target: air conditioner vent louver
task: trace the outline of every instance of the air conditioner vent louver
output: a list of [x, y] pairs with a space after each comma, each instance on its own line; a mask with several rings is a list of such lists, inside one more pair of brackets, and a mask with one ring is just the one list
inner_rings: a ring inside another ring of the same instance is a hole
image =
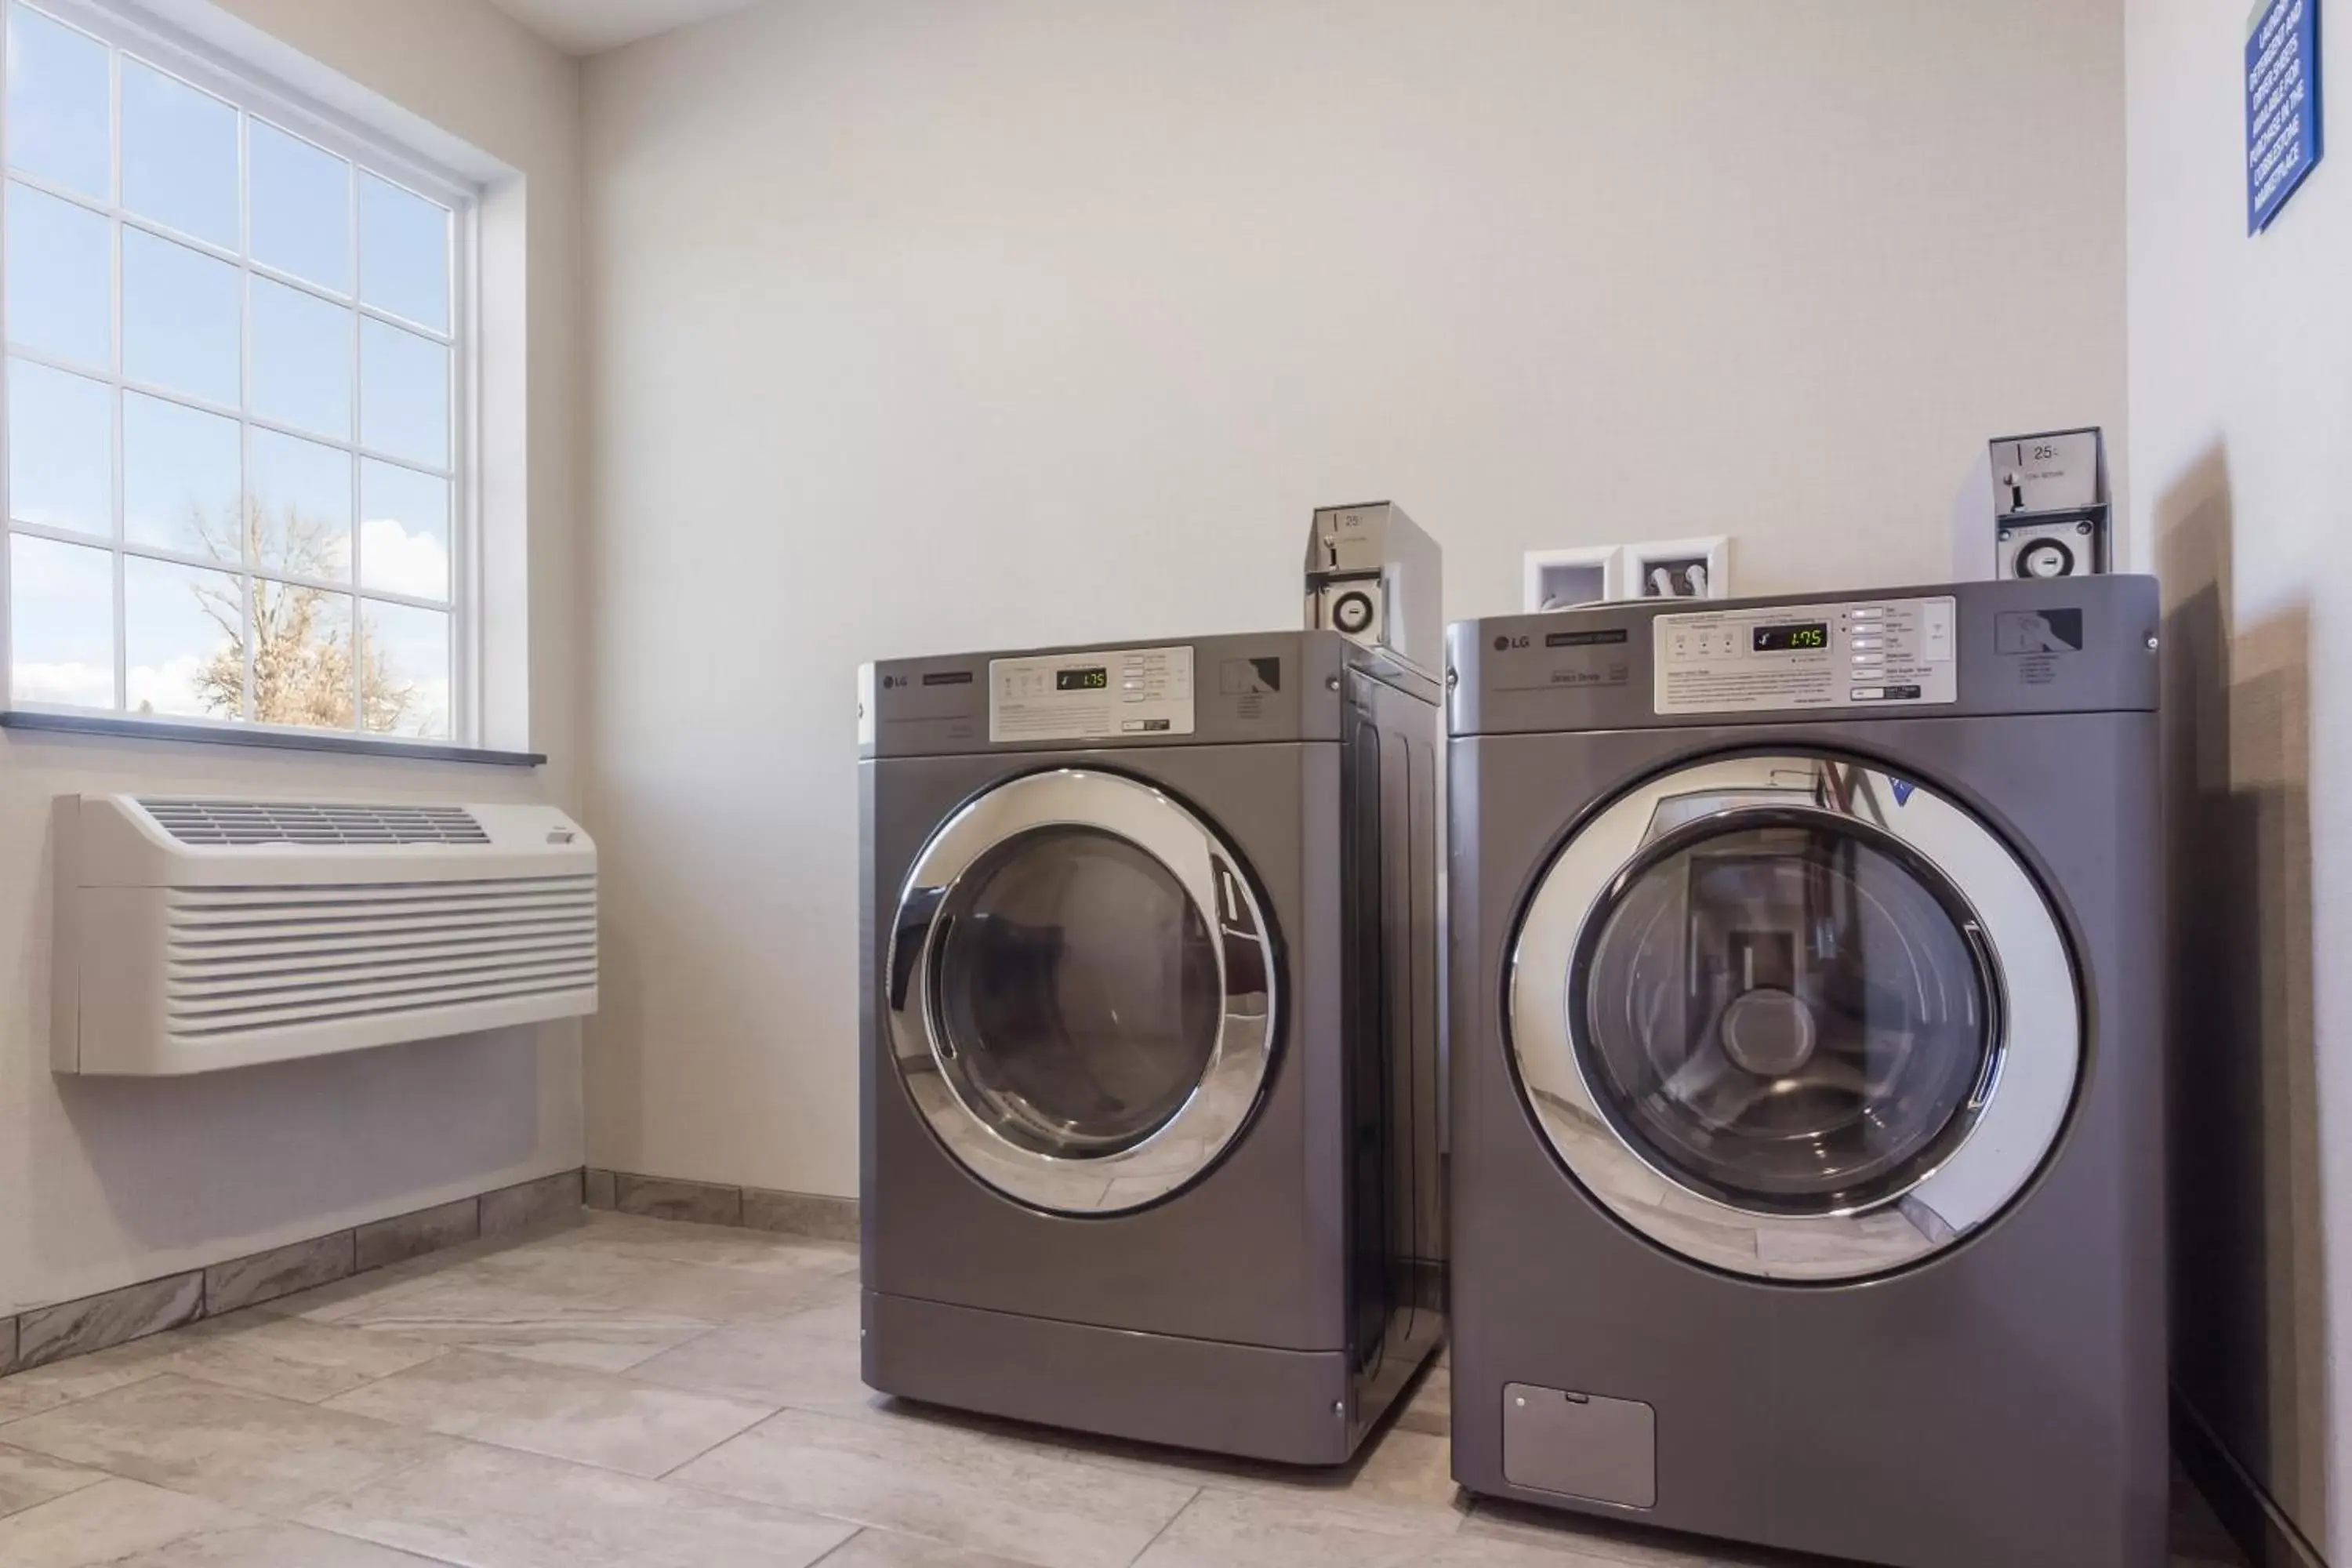
[[595, 1010], [599, 975], [595, 846], [562, 812], [539, 805], [384, 805], [72, 795], [59, 802], [52, 1060], [60, 1072], [169, 1076], [336, 1053], [583, 1016]]
[[322, 1023], [594, 985], [596, 978], [595, 879], [584, 876], [510, 881], [174, 889], [169, 896], [164, 1009], [169, 1031], [190, 1039], [296, 1022]]
[[462, 806], [366, 805], [141, 798], [138, 805], [178, 842], [194, 847], [251, 847], [273, 844], [352, 846], [381, 845], [489, 845], [489, 837], [473, 814]]

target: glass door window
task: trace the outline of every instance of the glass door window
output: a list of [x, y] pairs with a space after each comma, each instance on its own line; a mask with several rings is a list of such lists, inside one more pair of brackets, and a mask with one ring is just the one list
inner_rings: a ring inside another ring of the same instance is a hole
[[1702, 829], [1667, 839], [1626, 877], [1613, 904], [1591, 928], [1588, 959], [1579, 966], [1586, 1072], [1605, 1115], [1663, 1172], [1727, 1203], [1790, 1214], [1822, 1214], [1883, 1201], [1908, 1188], [1963, 1136], [1993, 1058], [1990, 984], [1969, 933], [1971, 919], [1938, 875], [1844, 826], [1789, 824]]
[[1131, 1149], [1171, 1121], [1202, 1084], [1215, 1052], [1223, 1007], [1216, 952], [1207, 921], [1171, 872], [1134, 844], [1094, 827], [1058, 826], [1034, 829], [994, 847], [967, 872], [940, 917], [937, 1023], [971, 1108], [1008, 1141], [1040, 1152], [1079, 1158]]
[[1123, 1213], [1170, 1197], [1210, 1171], [1248, 1123], [1271, 1070], [1277, 1007], [1274, 934], [1235, 852], [1191, 808], [1142, 781], [1095, 770], [1063, 769], [1016, 776], [983, 793], [949, 817], [921, 851], [901, 891], [887, 967], [886, 1015], [901, 1081], [935, 1138], [969, 1172], [1012, 1198], [1058, 1214]]
[[1789, 1281], [1857, 1279], [1906, 1267], [1966, 1240], [2021, 1195], [2062, 1134], [2082, 1068], [2081, 1002], [2066, 941], [2042, 889], [2017, 855], [1971, 811], [1935, 790], [1860, 762], [1822, 754], [1769, 752], [1696, 762], [1629, 789], [1588, 819], [1558, 850], [1522, 912], [1507, 978], [1508, 1047], [1534, 1123], [1569, 1175], [1620, 1222], [1664, 1250], [1729, 1273]]

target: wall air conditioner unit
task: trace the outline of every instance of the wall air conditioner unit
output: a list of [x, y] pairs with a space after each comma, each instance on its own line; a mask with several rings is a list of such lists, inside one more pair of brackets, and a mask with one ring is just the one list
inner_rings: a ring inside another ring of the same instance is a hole
[[559, 811], [541, 805], [391, 805], [79, 795], [56, 800], [53, 1068], [61, 1074], [179, 1075], [343, 1051], [592, 1013], [597, 1001], [596, 861], [590, 837]]

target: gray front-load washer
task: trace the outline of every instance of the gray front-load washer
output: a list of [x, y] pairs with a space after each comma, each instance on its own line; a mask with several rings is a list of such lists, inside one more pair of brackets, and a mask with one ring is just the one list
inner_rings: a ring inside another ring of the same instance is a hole
[[1451, 632], [1454, 1465], [1470, 1491], [1745, 1542], [1910, 1568], [2141, 1568], [2163, 1561], [2167, 1481], [2157, 725], [2158, 596], [2152, 579], [2096, 576], [1752, 601], [1645, 603], [1456, 626]]
[[1303, 1464], [1344, 1461], [1441, 1337], [1437, 910], [1439, 692], [1434, 681], [1330, 631], [883, 662], [863, 675], [862, 1208], [866, 1382], [890, 1394], [1098, 1433]]

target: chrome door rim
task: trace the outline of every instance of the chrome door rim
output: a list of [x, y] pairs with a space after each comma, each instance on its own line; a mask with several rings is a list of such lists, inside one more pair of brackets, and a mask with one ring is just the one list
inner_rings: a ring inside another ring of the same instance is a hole
[[[2032, 1182], [2062, 1133], [2082, 1068], [2081, 1006], [2066, 942], [2041, 890], [2011, 851], [1974, 816], [1929, 789], [1903, 782], [1873, 764], [1822, 755], [1781, 753], [1721, 759], [1679, 767], [1622, 795], [1572, 834], [1540, 877], [1516, 935], [1507, 983], [1508, 1047], [1528, 1105], [1548, 1143], [1573, 1177], [1622, 1223], [1659, 1246], [1697, 1262], [1742, 1276], [1789, 1281], [1849, 1280], [1901, 1269], [1946, 1250], [1990, 1223]], [[1590, 921], [1605, 910], [1608, 893], [1652, 841], [1704, 818], [1731, 826], [1758, 808], [1808, 810], [1888, 833], [1943, 876], [1971, 909], [2000, 990], [1990, 1076], [1967, 1136], [1904, 1191], [1869, 1205], [1813, 1217], [1759, 1213], [1702, 1192], [1647, 1160], [1602, 1111], [1576, 1047], [1572, 969]]]
[[[1278, 983], [1273, 932], [1236, 854], [1193, 812], [1160, 790], [1122, 774], [1067, 768], [1026, 774], [992, 787], [961, 808], [928, 841], [901, 888], [882, 998], [902, 1083], [933, 1134], [956, 1161], [985, 1184], [1024, 1203], [1063, 1215], [1112, 1215], [1148, 1206], [1191, 1183], [1214, 1164], [1244, 1129], [1257, 1103], [1271, 1063]], [[1139, 847], [1169, 872], [1215, 932], [1213, 946], [1222, 1000], [1217, 1038], [1201, 1079], [1175, 1112], [1142, 1140], [1113, 1152], [1077, 1159], [1035, 1152], [1008, 1139], [971, 1100], [935, 1014], [932, 996], [938, 915], [966, 872], [988, 852], [1021, 835], [1055, 826], [1088, 827]]]

